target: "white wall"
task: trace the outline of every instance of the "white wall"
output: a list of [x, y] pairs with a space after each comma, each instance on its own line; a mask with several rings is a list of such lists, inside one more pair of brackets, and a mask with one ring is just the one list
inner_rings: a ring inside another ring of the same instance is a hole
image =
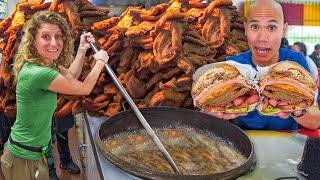
[[20, 1], [18, 0], [7, 0], [7, 8], [8, 12], [7, 10], [8, 14], [7, 16], [10, 16], [13, 12], [15, 9], [16, 3]]
[[242, 3], [246, 0], [232, 0], [234, 5], [237, 7], [239, 7], [241, 3]]

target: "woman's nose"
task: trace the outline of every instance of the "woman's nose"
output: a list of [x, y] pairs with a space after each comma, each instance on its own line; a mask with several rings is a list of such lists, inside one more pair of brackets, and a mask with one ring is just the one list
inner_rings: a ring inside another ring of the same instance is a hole
[[55, 37], [52, 37], [50, 41], [50, 45], [58, 45], [57, 40], [56, 41]]

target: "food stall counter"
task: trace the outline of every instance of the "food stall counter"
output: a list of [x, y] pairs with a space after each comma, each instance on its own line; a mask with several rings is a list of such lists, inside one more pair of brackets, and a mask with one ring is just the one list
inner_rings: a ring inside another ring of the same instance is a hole
[[[255, 168], [247, 174], [238, 178], [239, 180], [250, 179], [257, 179], [261, 180], [268, 179], [306, 179], [296, 172], [296, 167], [300, 161], [303, 151], [307, 136], [303, 134], [311, 134], [312, 137], [319, 135], [319, 131], [301, 131], [289, 132], [267, 131], [257, 131], [249, 130], [251, 131], [246, 131], [254, 146], [254, 150], [257, 158], [257, 163]], [[102, 123], [109, 119], [106, 117], [93, 117], [87, 114], [86, 113], [84, 119], [90, 142], [87, 142], [86, 146], [90, 146], [93, 152], [97, 170], [98, 170], [100, 179], [120, 179], [118, 180], [140, 179], [124, 171], [118, 168], [106, 160], [99, 150], [95, 140], [96, 133]]]

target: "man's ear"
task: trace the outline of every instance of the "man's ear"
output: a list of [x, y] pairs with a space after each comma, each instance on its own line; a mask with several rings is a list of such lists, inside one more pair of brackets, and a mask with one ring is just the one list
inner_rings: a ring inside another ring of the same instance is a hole
[[286, 34], [288, 26], [288, 23], [284, 23], [282, 35], [282, 38], [284, 38]]

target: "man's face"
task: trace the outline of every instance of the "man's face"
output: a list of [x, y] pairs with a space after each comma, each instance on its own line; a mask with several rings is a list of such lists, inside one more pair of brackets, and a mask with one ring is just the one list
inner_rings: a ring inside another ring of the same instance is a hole
[[320, 56], [320, 49], [315, 49], [315, 54], [318, 56]]
[[301, 52], [299, 46], [298, 46], [294, 44], [291, 46], [292, 51], [293, 50], [299, 52]]
[[278, 62], [279, 50], [281, 42], [281, 38], [284, 37], [286, 28], [287, 25], [283, 23], [283, 18], [282, 13], [278, 9], [271, 5], [266, 4], [265, 6], [260, 4], [257, 5], [250, 11], [247, 22], [245, 24], [245, 32], [251, 52], [252, 50], [253, 59], [254, 63], [260, 66], [266, 66]]

